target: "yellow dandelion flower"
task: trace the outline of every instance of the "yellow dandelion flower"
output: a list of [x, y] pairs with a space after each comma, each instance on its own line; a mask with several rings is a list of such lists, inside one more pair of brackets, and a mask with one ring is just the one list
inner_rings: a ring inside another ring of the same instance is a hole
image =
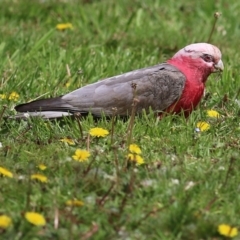
[[42, 226], [46, 225], [46, 221], [43, 215], [35, 212], [26, 212], [25, 215], [25, 219], [32, 224], [38, 226]]
[[220, 117], [220, 115], [217, 111], [213, 110], [208, 110], [207, 112], [207, 116], [214, 118], [216, 118]]
[[75, 152], [75, 155], [72, 156], [73, 159], [77, 161], [82, 162], [87, 161], [88, 157], [89, 159], [90, 153], [90, 152], [86, 150], [77, 149]]
[[47, 166], [43, 164], [39, 164], [38, 167], [40, 170], [44, 171], [47, 167]]
[[32, 180], [37, 180], [44, 183], [47, 183], [48, 181], [47, 177], [41, 174], [32, 174], [31, 177]]
[[106, 137], [109, 133], [109, 131], [105, 129], [96, 127], [97, 128], [91, 128], [89, 132], [90, 135], [96, 137]]
[[137, 154], [141, 154], [141, 150], [138, 145], [134, 144], [130, 144], [129, 149], [130, 152], [133, 153]]
[[84, 205], [84, 203], [82, 201], [75, 199], [71, 200], [66, 201], [66, 205], [71, 206], [78, 206], [79, 207]]
[[8, 98], [8, 99], [13, 101], [17, 101], [19, 97], [19, 94], [15, 92], [12, 92], [12, 94], [11, 92]]
[[0, 218], [0, 228], [5, 229], [9, 227], [12, 223], [12, 219], [6, 215], [1, 215]]
[[0, 99], [6, 99], [7, 95], [6, 97], [6, 94], [0, 94]]
[[60, 139], [60, 141], [66, 143], [70, 145], [75, 145], [75, 143], [73, 139], [65, 137], [65, 138]]
[[201, 121], [197, 123], [197, 128], [201, 129], [199, 130], [202, 131], [206, 131], [210, 129], [210, 124], [206, 123], [208, 122]]
[[4, 176], [11, 178], [13, 177], [13, 174], [8, 170], [2, 167], [0, 167], [0, 174], [2, 174]]
[[62, 24], [57, 24], [56, 27], [56, 29], [62, 31], [66, 29], [73, 29], [73, 25], [70, 23], [60, 23]]
[[218, 232], [222, 235], [226, 237], [234, 237], [238, 235], [238, 229], [236, 227], [232, 227], [226, 224], [220, 224], [218, 227]]
[[144, 159], [140, 156], [136, 154], [129, 153], [128, 155], [128, 159], [136, 163], [136, 165], [139, 165], [144, 164]]
[[64, 86], [67, 88], [71, 85], [71, 82], [69, 81], [67, 82], [66, 82]]

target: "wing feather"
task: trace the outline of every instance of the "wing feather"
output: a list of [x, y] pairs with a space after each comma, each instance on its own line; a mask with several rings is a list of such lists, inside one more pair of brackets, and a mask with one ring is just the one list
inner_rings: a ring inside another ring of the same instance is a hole
[[162, 111], [178, 100], [182, 93], [186, 79], [183, 73], [174, 67], [168, 64], [162, 64], [147, 68], [138, 70], [118, 76], [107, 79], [81, 88], [62, 97], [65, 102], [77, 109], [85, 112], [88, 111], [95, 115], [100, 115], [104, 112], [107, 116], [113, 114], [113, 108], [117, 108], [117, 114], [123, 116], [127, 115], [131, 112], [133, 97], [134, 97], [132, 85], [136, 85], [136, 97], [138, 98], [139, 102], [137, 106], [137, 113], [140, 113], [144, 108], [147, 112], [150, 108], [154, 111]]

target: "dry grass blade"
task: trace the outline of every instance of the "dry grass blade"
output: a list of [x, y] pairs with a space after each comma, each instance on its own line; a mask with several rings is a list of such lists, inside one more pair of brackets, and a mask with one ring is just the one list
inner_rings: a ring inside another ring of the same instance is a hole
[[209, 37], [207, 41], [209, 44], [210, 42], [215, 29], [217, 21], [221, 15], [221, 13], [217, 12], [215, 12], [214, 15], [214, 20], [213, 25], [211, 31], [209, 35]]

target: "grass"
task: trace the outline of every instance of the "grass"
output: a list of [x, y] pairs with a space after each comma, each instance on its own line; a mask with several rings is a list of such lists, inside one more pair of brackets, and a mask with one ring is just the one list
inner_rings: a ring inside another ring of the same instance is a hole
[[[206, 96], [199, 107], [187, 120], [182, 116], [168, 116], [159, 121], [151, 114], [141, 117], [135, 117], [131, 141], [140, 145], [145, 164], [138, 166], [126, 162], [129, 121], [116, 120], [113, 126], [113, 132], [104, 138], [89, 137], [88, 131], [94, 127], [100, 127], [112, 131], [112, 122], [105, 119], [95, 122], [91, 116], [81, 120], [83, 132], [82, 138], [77, 121], [67, 120], [60, 122], [45, 122], [40, 119], [18, 122], [1, 119], [0, 126], [1, 138], [0, 165], [13, 173], [13, 178], [1, 177], [0, 200], [0, 214], [10, 216], [13, 224], [7, 229], [0, 229], [1, 239], [213, 239], [225, 239], [217, 231], [219, 224], [225, 223], [235, 227], [240, 227], [239, 212], [240, 205], [239, 184], [239, 138], [240, 134], [239, 117], [239, 105], [236, 101], [239, 97], [239, 41], [240, 33], [238, 11], [240, 3], [232, 0], [227, 1], [178, 1], [170, 0], [141, 2], [137, 0], [103, 1], [84, 0], [80, 1], [29, 1], [25, 0], [13, 1], [2, 0], [0, 11], [1, 38], [0, 43], [0, 66], [1, 72], [0, 93], [7, 96], [0, 101], [1, 109], [7, 108], [2, 114], [6, 116], [15, 114], [13, 107], [17, 104], [43, 97], [57, 96], [98, 80], [135, 69], [152, 65], [164, 61], [173, 55], [176, 51], [189, 43], [207, 41], [214, 21], [213, 14], [217, 11], [222, 13], [210, 42], [222, 49], [225, 72], [220, 76], [215, 74], [208, 79]], [[36, 227], [25, 220], [24, 214], [30, 211], [41, 213], [48, 223], [43, 227]], [[88, 161], [80, 163], [71, 159], [76, 149], [88, 149], [91, 154]], [[194, 130], [198, 121], [207, 121], [210, 125], [210, 130], [198, 133]], [[59, 23], [71, 22], [74, 28], [58, 32], [54, 27]], [[40, 173], [47, 177], [47, 183], [31, 180], [30, 175]], [[65, 201], [75, 199], [85, 202], [83, 206], [67, 206]], [[220, 118], [209, 118], [205, 112], [212, 108], [221, 114]], [[69, 145], [60, 141], [64, 136], [75, 140], [75, 145]], [[17, 101], [6, 99], [13, 91], [19, 94]], [[48, 167], [43, 171], [38, 168], [39, 163]]]

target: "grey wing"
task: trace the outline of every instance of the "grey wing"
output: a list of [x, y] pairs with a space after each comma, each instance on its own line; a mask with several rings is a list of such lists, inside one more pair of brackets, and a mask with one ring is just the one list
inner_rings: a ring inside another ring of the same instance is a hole
[[162, 111], [179, 99], [184, 88], [186, 79], [183, 73], [173, 66], [166, 63], [134, 71], [100, 81], [96, 83], [81, 88], [63, 96], [62, 99], [67, 105], [71, 106], [71, 111], [90, 112], [95, 116], [99, 116], [103, 113], [106, 115], [112, 115], [114, 111], [113, 108], [117, 108], [117, 114], [123, 116], [130, 114], [132, 107], [132, 103], [134, 95], [132, 85], [136, 85], [136, 97], [139, 101], [137, 105], [137, 113], [141, 113], [144, 108], [148, 112], [150, 108], [154, 111]]

